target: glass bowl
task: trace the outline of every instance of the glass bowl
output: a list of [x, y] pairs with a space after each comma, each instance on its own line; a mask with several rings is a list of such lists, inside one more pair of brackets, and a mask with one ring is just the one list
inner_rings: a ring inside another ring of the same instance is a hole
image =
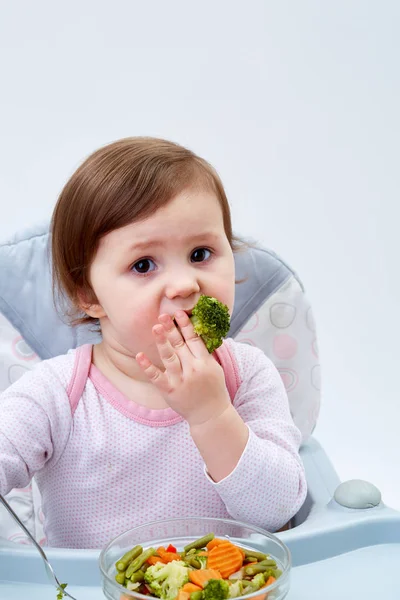
[[184, 546], [207, 534], [213, 532], [217, 538], [225, 538], [240, 546], [268, 554], [277, 562], [278, 568], [282, 570], [282, 575], [271, 585], [251, 594], [238, 597], [238, 599], [248, 599], [259, 596], [259, 600], [283, 600], [287, 595], [290, 585], [291, 556], [289, 550], [279, 538], [258, 527], [228, 519], [193, 517], [192, 518], [170, 519], [148, 523], [134, 528], [120, 535], [111, 541], [102, 551], [99, 558], [99, 564], [102, 576], [102, 583], [104, 595], [107, 600], [128, 600], [132, 598], [147, 600], [152, 597], [129, 590], [115, 581], [116, 570], [115, 563], [129, 550], [137, 545], [143, 546], [144, 550], [149, 547], [167, 546], [171, 544], [181, 551]]

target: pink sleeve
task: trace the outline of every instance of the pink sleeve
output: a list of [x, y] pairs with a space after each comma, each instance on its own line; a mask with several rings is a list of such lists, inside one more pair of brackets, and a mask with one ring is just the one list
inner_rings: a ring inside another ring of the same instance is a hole
[[254, 523], [271, 531], [275, 531], [287, 523], [298, 511], [304, 502], [306, 494], [306, 482], [304, 468], [298, 452], [302, 436], [291, 418], [287, 396], [280, 376], [273, 364], [260, 350], [241, 344], [230, 342], [231, 349], [236, 359], [242, 383], [237, 391], [234, 406], [248, 427], [250, 433], [247, 445], [234, 471], [223, 480], [217, 483], [212, 482], [232, 517], [240, 520]]
[[67, 440], [72, 421], [68, 398], [64, 386], [55, 372], [45, 361], [34, 370], [24, 375], [15, 383], [4, 391], [0, 397], [0, 494], [5, 495], [14, 487], [23, 487], [27, 485], [34, 474], [46, 464], [57, 460], [61, 455]]

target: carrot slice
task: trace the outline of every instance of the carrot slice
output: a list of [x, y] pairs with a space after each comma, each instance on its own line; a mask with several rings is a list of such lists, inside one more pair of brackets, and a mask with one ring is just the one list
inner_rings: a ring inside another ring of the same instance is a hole
[[189, 600], [190, 598], [190, 593], [182, 590], [183, 589], [180, 589], [176, 598], [176, 600]]
[[181, 556], [177, 553], [167, 552], [166, 553], [162, 555], [162, 558], [165, 563], [168, 563], [173, 561], [177, 561], [181, 560]]
[[172, 562], [172, 561], [181, 559], [181, 557], [178, 553], [168, 552], [166, 551], [164, 547], [159, 547], [157, 550], [157, 554], [161, 557], [163, 562], [166, 563]]
[[200, 591], [203, 589], [199, 586], [194, 584], [195, 583], [190, 583], [186, 583], [181, 589], [181, 591], [184, 591], [189, 593], [189, 594], [196, 591]]
[[240, 569], [243, 564], [243, 557], [241, 552], [236, 546], [229, 542], [225, 542], [213, 548], [209, 553], [207, 564], [208, 568], [218, 570], [221, 574], [223, 578], [226, 578]]
[[164, 563], [163, 559], [161, 557], [152, 555], [148, 558], [146, 562], [151, 565], [154, 565], [160, 562], [163, 563]]
[[273, 584], [276, 580], [276, 578], [272, 576], [269, 576], [265, 584], [265, 588], [266, 587]]
[[215, 538], [209, 542], [206, 546], [206, 547], [208, 550], [209, 551], [215, 547], [221, 544], [226, 542], [227, 541], [222, 539], [216, 538]]
[[209, 568], [205, 569], [194, 570], [189, 573], [189, 577], [190, 581], [201, 588], [204, 588], [205, 584], [211, 579], [222, 579], [222, 575], [219, 571], [214, 569]]

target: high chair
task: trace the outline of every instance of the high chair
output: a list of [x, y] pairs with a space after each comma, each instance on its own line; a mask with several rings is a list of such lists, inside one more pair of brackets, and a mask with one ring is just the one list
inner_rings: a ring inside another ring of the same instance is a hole
[[[235, 254], [236, 280], [235, 303], [229, 336], [241, 342], [258, 346], [275, 364], [287, 390], [292, 418], [302, 434], [301, 456], [306, 469], [308, 492], [305, 503], [293, 520], [289, 529], [278, 534], [291, 550], [294, 566], [293, 579], [308, 594], [297, 598], [314, 598], [321, 597], [318, 586], [325, 576], [322, 562], [328, 570], [347, 551], [356, 570], [361, 560], [370, 560], [371, 565], [381, 560], [390, 561], [393, 554], [400, 563], [400, 514], [382, 504], [379, 490], [367, 482], [353, 481], [342, 483], [324, 450], [313, 436], [319, 413], [321, 388], [319, 359], [316, 329], [311, 306], [299, 277], [283, 260], [270, 250], [251, 246]], [[74, 329], [62, 321], [54, 307], [52, 294], [48, 227], [47, 223], [22, 231], [0, 245], [0, 392], [41, 360], [56, 356], [85, 343], [98, 341], [99, 337], [84, 326]], [[2, 580], [28, 583], [34, 587], [47, 580], [37, 570], [37, 557], [2, 507], [0, 513], [0, 595], [2, 599]], [[66, 581], [87, 587], [84, 600], [98, 584], [97, 551], [86, 550], [47, 549], [47, 553]], [[22, 490], [12, 490], [6, 497], [27, 527], [41, 544], [46, 545], [39, 491], [33, 477], [31, 485]], [[316, 582], [313, 588], [307, 578], [307, 571]], [[352, 589], [352, 579], [347, 577], [348, 590]], [[324, 595], [328, 600], [337, 596]], [[363, 599], [373, 597], [364, 594]], [[390, 553], [386, 548], [390, 542]], [[366, 594], [373, 588], [366, 588]]]

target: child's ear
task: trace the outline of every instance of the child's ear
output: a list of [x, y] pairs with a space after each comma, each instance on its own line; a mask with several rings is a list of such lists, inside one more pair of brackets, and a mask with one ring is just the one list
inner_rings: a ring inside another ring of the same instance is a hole
[[104, 310], [100, 304], [90, 304], [92, 305], [81, 306], [82, 309], [87, 315], [96, 319], [99, 319], [106, 316], [106, 314]]
[[92, 294], [93, 298], [90, 298], [89, 294], [79, 290], [78, 295], [78, 300], [79, 308], [85, 313], [92, 318], [99, 319], [107, 315], [106, 314], [102, 306], [97, 302], [97, 298], [94, 297], [94, 294]]

